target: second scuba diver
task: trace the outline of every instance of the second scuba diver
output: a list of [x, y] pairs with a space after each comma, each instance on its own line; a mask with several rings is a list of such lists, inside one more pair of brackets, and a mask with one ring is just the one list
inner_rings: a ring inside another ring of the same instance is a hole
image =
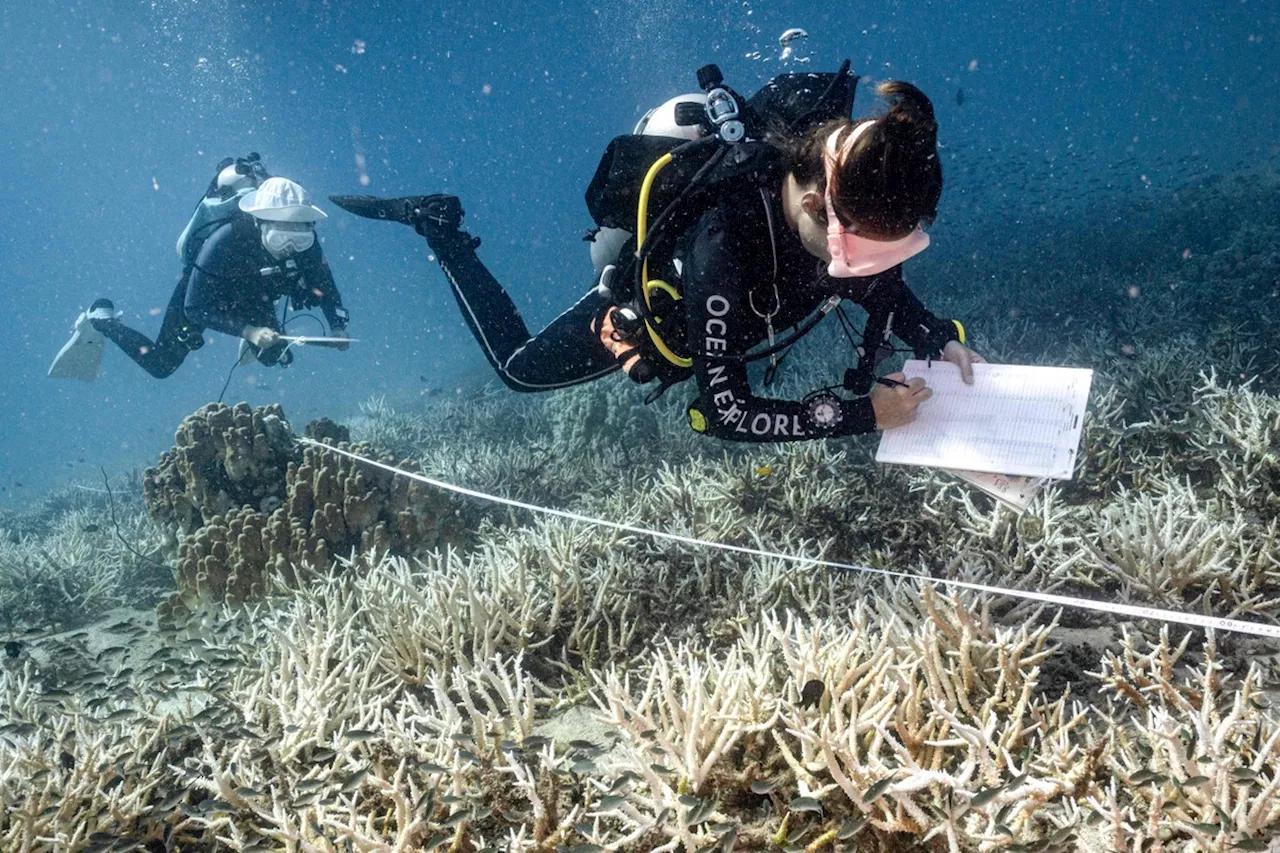
[[170, 376], [191, 352], [203, 346], [207, 328], [240, 338], [262, 365], [287, 365], [292, 357], [275, 311], [278, 299], [287, 298], [296, 310], [319, 305], [325, 316], [332, 336], [344, 338], [349, 317], [315, 234], [315, 224], [327, 215], [312, 204], [303, 187], [283, 177], [268, 177], [257, 154], [231, 162], [224, 161], [177, 245], [185, 269], [171, 297], [155, 341], [121, 322], [111, 300], [99, 299], [77, 319], [72, 338], [55, 359], [49, 375], [92, 381], [98, 374], [104, 336], [156, 379]]
[[[359, 215], [408, 223], [426, 238], [449, 282], [467, 323], [502, 382], [518, 392], [564, 388], [623, 369], [639, 383], [659, 379], [660, 391], [692, 375], [700, 394], [687, 410], [691, 429], [710, 436], [736, 441], [786, 441], [864, 433], [909, 423], [932, 393], [923, 380], [874, 374], [896, 334], [918, 357], [951, 361], [971, 383], [973, 363], [983, 360], [965, 346], [962, 324], [930, 314], [903, 281], [901, 264], [929, 245], [922, 225], [934, 221], [943, 184], [931, 101], [909, 82], [884, 82], [877, 91], [891, 106], [882, 118], [850, 119], [855, 81], [846, 64], [835, 74], [782, 75], [747, 103], [722, 84], [714, 65], [698, 72], [706, 97], [686, 96], [695, 108], [665, 104], [676, 120], [661, 137], [619, 137], [609, 149], [588, 193], [588, 205], [602, 229], [631, 238], [601, 274], [598, 286], [537, 334], [531, 336], [513, 302], [475, 254], [480, 241], [460, 229], [463, 211], [456, 197], [440, 195], [390, 199], [336, 195], [332, 201]], [[754, 395], [748, 376], [748, 362], [781, 353], [846, 298], [868, 311], [857, 367], [846, 372], [843, 388], [858, 395], [844, 398], [828, 387], [793, 401]], [[654, 217], [646, 210], [661, 170], [674, 162], [697, 165], [671, 168], [680, 178], [665, 193], [674, 199]], [[639, 156], [640, 170], [618, 163]], [[826, 84], [815, 100], [815, 80]]]

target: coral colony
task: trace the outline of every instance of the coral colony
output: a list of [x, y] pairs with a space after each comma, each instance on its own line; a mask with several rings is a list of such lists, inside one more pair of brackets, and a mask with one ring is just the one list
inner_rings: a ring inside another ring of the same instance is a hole
[[[1269, 381], [1278, 361], [1247, 293], [1279, 275], [1273, 219], [1253, 217], [1221, 252], [1148, 277], [1144, 299], [1112, 305], [1019, 287], [961, 296], [946, 310], [970, 318], [989, 360], [1092, 365], [1097, 372], [1077, 479], [1050, 487], [1020, 516], [940, 472], [874, 467], [869, 440], [742, 448], [702, 441], [682, 426], [680, 399], [642, 408], [608, 384], [539, 397], [438, 395], [409, 411], [375, 399], [344, 426], [317, 421], [301, 443], [279, 407], [206, 406], [186, 419], [157, 465], [137, 477], [51, 495], [28, 512], [0, 517], [0, 848], [6, 851], [697, 851], [1263, 851], [1280, 833], [1280, 720], [1275, 709], [1279, 644], [1259, 638], [1036, 607], [1018, 599], [951, 592], [922, 578], [934, 576], [1274, 623], [1280, 618], [1280, 401]], [[899, 580], [707, 549], [485, 503], [373, 468], [333, 452], [338, 447], [475, 490], [699, 538], [916, 573], [922, 580]], [[824, 360], [795, 356], [781, 382], [816, 388]], [[1123, 294], [1130, 284], [1098, 268], [1090, 288]], [[1079, 318], [1063, 330], [1052, 311]]]

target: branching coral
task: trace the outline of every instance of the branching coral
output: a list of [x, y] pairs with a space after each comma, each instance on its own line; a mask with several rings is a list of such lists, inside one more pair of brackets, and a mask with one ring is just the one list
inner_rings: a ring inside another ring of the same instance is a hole
[[[0, 662], [0, 843], [11, 850], [145, 844], [154, 849], [466, 851], [801, 849], [1063, 850], [1099, 827], [1116, 850], [1251, 849], [1277, 830], [1277, 723], [1261, 687], [1274, 649], [1265, 643], [1142, 642], [1151, 626], [1126, 624], [1119, 649], [1091, 614], [1047, 614], [1004, 597], [945, 596], [927, 582], [892, 582], [790, 559], [721, 552], [512, 511], [489, 513], [426, 488], [293, 443], [280, 411], [212, 408], [201, 411], [146, 486], [159, 519], [183, 539], [179, 599], [201, 614], [164, 639], [144, 632], [150, 647], [33, 634]], [[1182, 318], [1173, 339], [1144, 340], [1162, 310], [1204, 294], [1178, 292], [1130, 305], [1127, 286], [1152, 294], [1166, 289], [1158, 269], [1128, 282], [1120, 272], [1072, 283], [1071, 317], [1053, 318], [1058, 340], [1046, 345], [1042, 319], [1062, 307], [1044, 293], [1025, 298], [1018, 322], [987, 333], [991, 356], [1094, 365], [1099, 371], [1078, 478], [1049, 488], [1019, 516], [937, 472], [875, 469], [869, 439], [731, 448], [695, 437], [682, 423], [680, 393], [647, 410], [605, 385], [537, 398], [431, 396], [413, 414], [372, 403], [352, 429], [379, 449], [443, 479], [637, 525], [811, 558], [1276, 620], [1276, 404], [1263, 382], [1232, 387], [1216, 379], [1270, 358], [1241, 317]], [[24, 522], [9, 543], [28, 555], [60, 535], [92, 579], [124, 571], [110, 539]], [[797, 397], [832, 380], [829, 361], [788, 359], [777, 394]], [[50, 591], [80, 574], [49, 569], [5, 582]], [[117, 585], [90, 586], [81, 606], [114, 604]], [[960, 316], [1004, 315], [970, 297]], [[1112, 704], [1101, 714], [1080, 703], [1102, 690]], [[146, 539], [145, 527], [122, 514], [127, 539]], [[1245, 260], [1213, 266], [1244, 282]], [[313, 435], [339, 443], [347, 437], [331, 423]]]
[[[1274, 836], [1280, 824], [1280, 723], [1268, 713], [1259, 670], [1252, 665], [1239, 681], [1225, 674], [1212, 637], [1204, 647], [1202, 661], [1188, 666], [1190, 634], [1175, 644], [1166, 628], [1157, 642], [1145, 649], [1126, 631], [1122, 649], [1106, 653], [1099, 675], [1115, 702], [1107, 716], [1110, 726], [1104, 760], [1116, 779], [1127, 782], [1123, 797], [1113, 784], [1105, 797], [1091, 797], [1091, 803], [1121, 849], [1195, 849], [1221, 851], [1248, 849], [1259, 840]], [[1124, 724], [1131, 715], [1137, 717], [1137, 726]]]

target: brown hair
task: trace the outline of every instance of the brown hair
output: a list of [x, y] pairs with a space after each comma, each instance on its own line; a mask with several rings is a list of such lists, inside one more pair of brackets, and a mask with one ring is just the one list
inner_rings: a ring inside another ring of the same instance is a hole
[[[935, 219], [944, 181], [936, 146], [937, 125], [930, 99], [914, 85], [903, 81], [888, 81], [877, 86], [876, 93], [890, 104], [889, 111], [859, 137], [832, 178], [833, 205], [844, 224], [857, 223], [889, 237], [903, 237], [923, 221], [926, 225]], [[840, 144], [854, 127], [870, 119], [857, 120], [838, 119], [820, 126], [800, 139], [775, 140], [783, 152], [786, 169], [802, 184], [816, 183], [819, 192], [826, 191], [825, 164], [827, 136], [837, 131]]]

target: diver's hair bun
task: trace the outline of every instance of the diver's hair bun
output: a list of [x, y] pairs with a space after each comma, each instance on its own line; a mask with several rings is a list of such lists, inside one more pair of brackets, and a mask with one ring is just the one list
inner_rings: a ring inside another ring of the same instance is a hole
[[942, 191], [943, 179], [936, 146], [938, 128], [931, 101], [915, 85], [902, 81], [886, 81], [875, 90], [889, 105], [889, 110], [855, 141], [830, 181], [835, 210], [842, 220], [891, 237], [905, 236], [920, 224], [933, 223]]
[[[854, 128], [868, 121], [875, 121], [853, 144], [839, 169], [833, 172], [830, 186], [835, 211], [845, 224], [856, 224], [891, 237], [905, 236], [922, 223], [933, 223], [943, 188], [943, 176], [936, 145], [938, 126], [931, 101], [920, 89], [909, 83], [897, 80], [880, 83], [875, 92], [889, 104], [888, 112], [876, 119], [838, 118], [821, 125], [799, 139], [776, 136], [770, 140], [782, 151], [784, 168], [802, 185], [812, 185], [821, 193], [826, 192], [826, 142], [834, 132], [841, 143]], [[825, 211], [819, 211], [816, 216], [825, 222]]]
[[909, 82], [893, 80], [880, 83], [876, 89], [877, 95], [891, 105], [883, 119], [885, 131], [894, 135], [895, 140], [923, 148], [935, 148], [938, 128], [931, 100], [918, 88]]

